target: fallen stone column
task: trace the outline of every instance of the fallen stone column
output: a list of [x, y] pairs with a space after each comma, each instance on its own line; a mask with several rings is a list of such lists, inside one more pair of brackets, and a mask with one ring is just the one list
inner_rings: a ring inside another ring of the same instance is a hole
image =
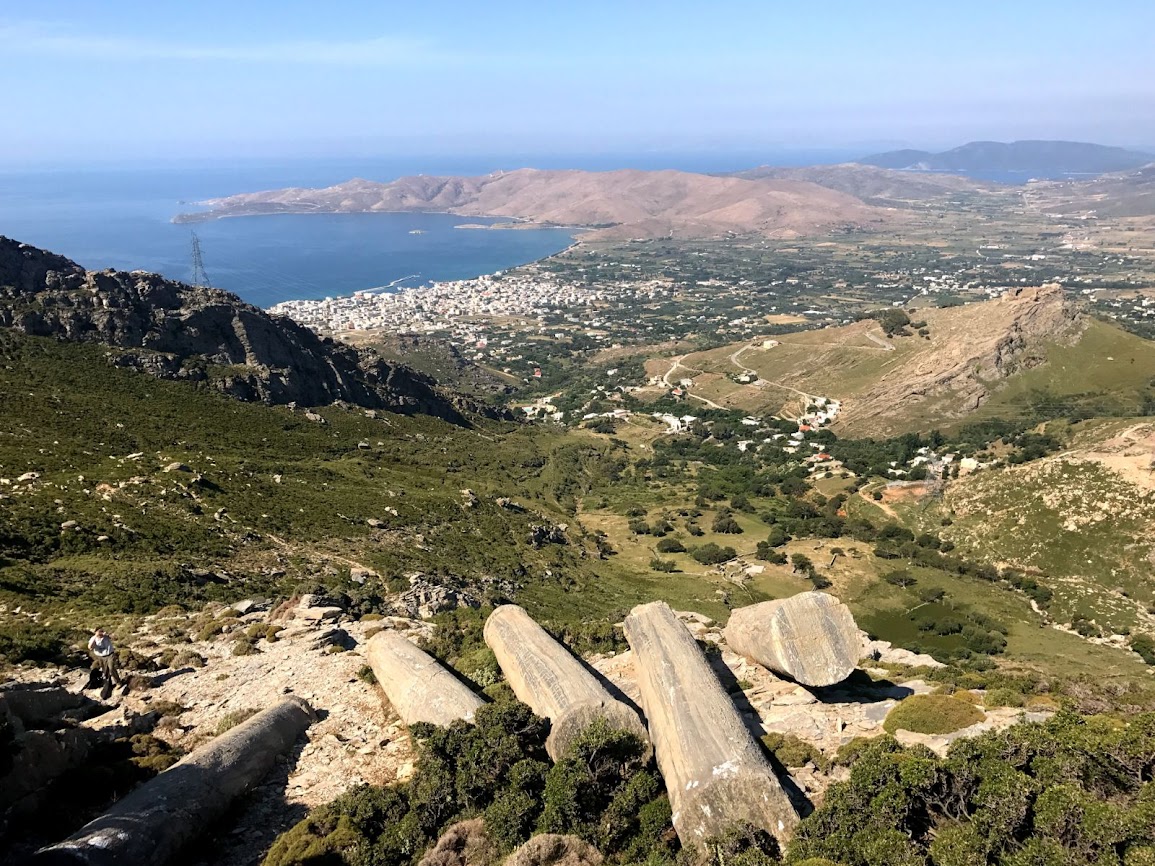
[[538, 715], [551, 720], [551, 731], [546, 743], [547, 752], [556, 762], [565, 754], [570, 743], [595, 720], [602, 719], [612, 727], [634, 734], [648, 747], [648, 735], [637, 712], [612, 696], [590, 671], [565, 647], [553, 638], [519, 606], [510, 604], [497, 607], [489, 617], [484, 628], [485, 641], [493, 652], [515, 695]]
[[847, 678], [855, 668], [862, 653], [859, 632], [850, 610], [835, 597], [821, 592], [809, 591], [788, 598], [763, 602], [734, 610], [724, 631], [725, 642], [735, 652], [803, 685], [817, 687], [833, 685]]
[[708, 839], [743, 821], [768, 831], [783, 844], [790, 838], [799, 817], [760, 747], [742, 721], [740, 715], [690, 633], [663, 601], [636, 606], [625, 620], [625, 634], [633, 652], [636, 675], [655, 753], [670, 798], [674, 826], [684, 846], [700, 846]]
[[206, 744], [117, 802], [113, 807], [62, 842], [39, 851], [32, 859], [32, 864], [83, 864], [87, 866], [113, 866], [130, 863], [162, 864], [224, 814], [234, 800], [264, 779], [278, 757], [287, 751], [316, 717], [308, 704], [300, 698], [291, 697], [263, 711]]
[[376, 679], [400, 717], [407, 724], [425, 722], [444, 727], [459, 719], [472, 723], [475, 711], [486, 702], [438, 662], [396, 631], [383, 629], [368, 641], [367, 656]]

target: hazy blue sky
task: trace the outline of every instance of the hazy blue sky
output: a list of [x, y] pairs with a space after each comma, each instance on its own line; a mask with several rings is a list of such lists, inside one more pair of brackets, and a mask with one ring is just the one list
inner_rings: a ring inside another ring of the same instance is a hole
[[948, 147], [975, 138], [1068, 138], [1126, 145], [1155, 145], [1155, 2], [1091, 2], [826, 2], [604, 2], [379, 0], [3, 0], [0, 4], [0, 159], [338, 154], [675, 150], [911, 144]]

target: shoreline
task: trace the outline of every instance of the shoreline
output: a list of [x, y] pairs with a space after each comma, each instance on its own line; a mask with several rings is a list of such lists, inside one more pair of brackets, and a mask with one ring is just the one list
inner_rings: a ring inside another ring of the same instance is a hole
[[456, 229], [483, 230], [560, 230], [579, 232], [595, 232], [597, 227], [581, 225], [562, 225], [536, 222], [528, 218], [499, 215], [473, 214], [461, 214], [451, 211], [427, 210], [330, 210], [308, 209], [304, 210], [286, 210], [242, 212], [221, 212], [207, 211], [202, 214], [195, 213], [179, 213], [170, 218], [170, 224], [193, 224], [233, 218], [291, 215], [317, 215], [321, 216], [348, 215], [391, 215], [424, 214], [455, 216], [465, 219], [488, 219], [505, 221], [488, 225], [479, 223], [465, 223], [452, 227]]

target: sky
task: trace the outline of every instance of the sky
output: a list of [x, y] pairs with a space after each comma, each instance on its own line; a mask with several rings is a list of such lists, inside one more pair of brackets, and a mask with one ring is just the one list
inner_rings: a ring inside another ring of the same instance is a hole
[[1155, 3], [1114, 0], [939, 3], [780, 0], [688, 2], [470, 0], [307, 0], [0, 0], [0, 162], [68, 160], [346, 156], [421, 153], [558, 153], [831, 148], [869, 152], [899, 146], [946, 148], [977, 139], [1058, 138], [1155, 148]]

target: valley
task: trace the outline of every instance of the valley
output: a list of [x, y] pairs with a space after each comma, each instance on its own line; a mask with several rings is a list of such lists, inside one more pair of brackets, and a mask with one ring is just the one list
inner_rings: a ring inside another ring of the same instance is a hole
[[[594, 220], [578, 203], [592, 195], [607, 220], [562, 254], [500, 274], [383, 295], [288, 303], [266, 313], [228, 294], [140, 273], [94, 272], [19, 242], [0, 241], [0, 637], [8, 696], [37, 689], [72, 696], [77, 714], [6, 723], [19, 744], [51, 739], [57, 787], [112, 773], [116, 799], [294, 696], [309, 705], [307, 744], [291, 747], [268, 780], [219, 819], [226, 833], [191, 846], [188, 863], [410, 863], [443, 845], [489, 846], [488, 864], [551, 833], [584, 840], [612, 862], [687, 863], [697, 843], [681, 837], [659, 774], [633, 753], [640, 746], [600, 730], [546, 761], [545, 723], [513, 696], [508, 661], [487, 644], [483, 627], [495, 608], [515, 603], [630, 702], [645, 704], [647, 652], [628, 631], [643, 607], [665, 601], [726, 694], [803, 819], [784, 856], [834, 857], [843, 866], [876, 866], [855, 852], [889, 837], [880, 823], [855, 843], [820, 831], [885, 761], [930, 761], [943, 778], [961, 772], [958, 755], [1029, 739], [1031, 751], [1086, 727], [1084, 750], [1116, 749], [1115, 736], [1137, 737], [1155, 705], [1155, 344], [1148, 340], [1155, 278], [1150, 218], [1052, 210], [1052, 201], [1085, 202], [1124, 181], [1046, 182], [1019, 190], [953, 178], [838, 165], [806, 170], [754, 170], [749, 178], [615, 177], [617, 191], [563, 173], [456, 184], [430, 178], [325, 191], [319, 206], [366, 210], [437, 203], [491, 216], [501, 188], [516, 190], [507, 216]], [[854, 674], [835, 686], [803, 687], [733, 649], [724, 629], [734, 610], [820, 593], [840, 599], [855, 623]], [[486, 707], [470, 724], [406, 725], [375, 674], [370, 643], [384, 629], [420, 646]], [[4, 805], [38, 819], [0, 829], [26, 855], [75, 831], [113, 801], [78, 796], [75, 823], [51, 827], [35, 804], [60, 787], [12, 794]], [[128, 683], [105, 703], [85, 697], [87, 631], [98, 623], [114, 634]], [[308, 190], [223, 202], [221, 216], [311, 205]], [[775, 840], [711, 841], [717, 866], [727, 844], [753, 864], [777, 862]], [[827, 208], [825, 222], [766, 209], [787, 194]], [[96, 743], [91, 761], [64, 748], [74, 739]], [[903, 842], [925, 862], [937, 841]], [[587, 777], [600, 754], [614, 754], [612, 769]]]

